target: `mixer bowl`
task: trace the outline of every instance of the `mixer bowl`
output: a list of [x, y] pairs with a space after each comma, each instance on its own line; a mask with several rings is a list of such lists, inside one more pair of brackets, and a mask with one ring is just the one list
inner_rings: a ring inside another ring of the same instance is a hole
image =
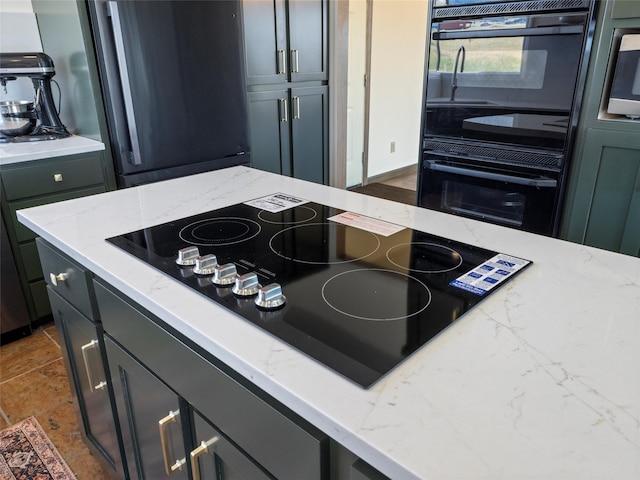
[[7, 136], [14, 136], [27, 135], [33, 131], [36, 125], [37, 121], [34, 109], [34, 102], [21, 100], [15, 101], [4, 101], [0, 102], [0, 133]]

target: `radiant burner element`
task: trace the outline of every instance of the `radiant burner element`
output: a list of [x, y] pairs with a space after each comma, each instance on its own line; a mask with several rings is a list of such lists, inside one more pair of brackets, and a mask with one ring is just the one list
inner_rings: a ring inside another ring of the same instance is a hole
[[178, 220], [108, 239], [112, 243], [362, 386], [368, 387], [525, 267], [530, 262], [360, 215], [281, 194], [274, 194], [192, 217]]
[[261, 227], [257, 222], [242, 218], [228, 217], [230, 218], [221, 218], [207, 219], [192, 223], [183, 228], [179, 233], [179, 238], [192, 245], [207, 246], [220, 246], [229, 245], [248, 240], [256, 236], [260, 233]]
[[291, 209], [279, 212], [259, 211], [258, 218], [263, 221], [272, 224], [287, 225], [291, 225], [309, 222], [317, 217], [317, 212], [311, 208], [304, 206], [296, 207]]
[[413, 257], [414, 261], [411, 270], [424, 273], [443, 273], [451, 271], [462, 265], [463, 261], [462, 256], [454, 250], [448, 247], [439, 244], [422, 242], [420, 243], [410, 243], [402, 244], [392, 247], [387, 253], [388, 260], [398, 267], [405, 268], [406, 262], [405, 258]]
[[[372, 233], [360, 230], [349, 231], [349, 227], [333, 223], [314, 223], [286, 228], [275, 234], [269, 241], [269, 245], [273, 252], [285, 259], [301, 263], [321, 265], [347, 263], [362, 260], [376, 252], [380, 246], [380, 239]], [[354, 250], [348, 254], [331, 251], [328, 247], [341, 240], [353, 242]], [[349, 235], [354, 238], [347, 239]]]
[[[427, 308], [431, 301], [431, 294], [427, 286], [417, 278], [391, 270], [379, 269], [362, 269], [343, 272], [329, 279], [322, 287], [322, 296], [326, 303], [338, 312], [348, 316], [364, 320], [381, 321], [401, 320], [419, 314]], [[415, 304], [400, 302], [394, 302], [393, 299], [402, 298], [409, 291], [415, 291]], [[366, 302], [354, 302], [352, 297], [366, 299]]]

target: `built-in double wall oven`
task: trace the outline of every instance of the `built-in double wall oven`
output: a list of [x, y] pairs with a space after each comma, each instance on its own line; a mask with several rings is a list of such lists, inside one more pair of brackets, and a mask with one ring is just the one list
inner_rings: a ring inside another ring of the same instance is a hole
[[524, 1], [434, 0], [431, 9], [424, 99], [422, 164], [419, 171], [418, 202], [420, 206], [547, 235], [555, 235], [558, 229], [564, 187], [594, 26], [594, 13], [597, 2], [593, 0], [530, 0]]

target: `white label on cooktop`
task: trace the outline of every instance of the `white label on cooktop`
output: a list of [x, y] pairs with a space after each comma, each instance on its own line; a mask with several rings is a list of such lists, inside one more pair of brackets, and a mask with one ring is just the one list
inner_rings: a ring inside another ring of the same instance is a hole
[[482, 264], [451, 282], [449, 285], [469, 291], [478, 295], [483, 295], [503, 282], [507, 280], [515, 273], [523, 268], [531, 262], [526, 260], [504, 254], [498, 254], [486, 261]]
[[406, 228], [406, 227], [393, 224], [351, 212], [345, 212], [329, 218], [327, 219], [339, 223], [357, 228], [387, 237]]
[[281, 193], [278, 193], [245, 202], [244, 204], [263, 210], [275, 213], [289, 209], [309, 202], [309, 201]]

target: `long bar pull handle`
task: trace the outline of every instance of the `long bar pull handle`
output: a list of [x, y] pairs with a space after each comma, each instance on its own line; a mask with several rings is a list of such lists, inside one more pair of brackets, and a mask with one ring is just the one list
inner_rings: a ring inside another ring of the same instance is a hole
[[177, 417], [179, 417], [179, 411], [170, 411], [168, 415], [163, 418], [159, 421], [159, 428], [162, 450], [162, 452], [166, 475], [170, 475], [177, 470], [182, 470], [182, 466], [186, 463], [186, 459], [184, 458], [177, 460], [172, 466], [170, 458], [170, 447], [167, 438], [167, 432], [168, 426], [172, 423], [177, 423]]
[[299, 52], [296, 48], [291, 50], [292, 58], [292, 73], [299, 73]]
[[206, 441], [202, 441], [199, 446], [190, 452], [191, 465], [192, 475], [193, 480], [201, 480], [199, 465], [198, 464], [198, 457], [204, 453], [209, 453], [209, 448], [219, 441], [219, 437], [217, 435]]
[[280, 48], [277, 52], [278, 56], [278, 74], [285, 74], [287, 73], [286, 60], [286, 55], [284, 50]]
[[113, 29], [115, 46], [116, 58], [118, 64], [126, 117], [127, 121], [132, 151], [130, 153], [129, 163], [133, 165], [142, 165], [142, 160], [133, 105], [133, 97], [128, 78], [129, 78], [122, 25], [117, 1], [112, 0], [107, 3], [108, 13], [110, 16]]
[[97, 390], [101, 390], [107, 385], [105, 381], [102, 381], [96, 384], [93, 377], [89, 363], [88, 355], [89, 350], [97, 349], [99, 344], [97, 339], [93, 339], [89, 343], [82, 346], [81, 348], [85, 369], [91, 392]]
[[294, 103], [295, 108], [294, 106], [293, 118], [296, 119], [300, 119], [300, 98], [299, 96], [295, 96], [293, 97]]
[[281, 122], [288, 122], [288, 113], [287, 100], [285, 99], [280, 99], [281, 118], [280, 119]]
[[479, 171], [472, 169], [443, 165], [427, 159], [425, 167], [432, 170], [482, 179], [541, 188], [555, 188], [558, 182], [554, 179], [544, 177], [540, 178], [529, 178], [483, 171]]

